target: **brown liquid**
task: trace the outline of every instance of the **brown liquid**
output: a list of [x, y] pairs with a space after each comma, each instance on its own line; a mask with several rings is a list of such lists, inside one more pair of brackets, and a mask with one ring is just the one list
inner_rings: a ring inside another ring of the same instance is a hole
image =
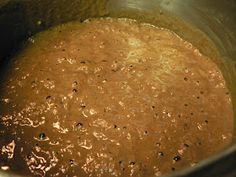
[[16, 57], [1, 93], [1, 119], [0, 126], [1, 166], [3, 170], [9, 170], [21, 173], [42, 176], [128, 176], [141, 177], [154, 175], [158, 176], [171, 171], [194, 165], [198, 162], [221, 150], [231, 142], [233, 127], [233, 116], [231, 100], [223, 76], [215, 64], [208, 58], [204, 56], [195, 48], [172, 32], [145, 24], [140, 24], [134, 21], [126, 19], [97, 19], [81, 24], [75, 22], [46, 31], [30, 39], [30, 45]]

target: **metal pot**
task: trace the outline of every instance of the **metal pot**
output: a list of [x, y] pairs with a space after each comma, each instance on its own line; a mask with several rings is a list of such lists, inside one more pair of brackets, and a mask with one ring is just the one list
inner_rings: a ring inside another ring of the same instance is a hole
[[[236, 1], [232, 0], [223, 1], [219, 0], [148, 0], [89, 0], [0, 0], [0, 78], [4, 76], [4, 67], [14, 53], [20, 48], [20, 43], [32, 35], [38, 32], [46, 29], [52, 26], [73, 20], [83, 20], [92, 17], [110, 16], [115, 17], [125, 17], [134, 18], [140, 21], [151, 23], [155, 25], [171, 29], [185, 39], [193, 43], [201, 52], [210, 57], [215, 59], [215, 61], [221, 69], [227, 81], [228, 86], [231, 92], [233, 104], [236, 105], [236, 26], [235, 22], [236, 18]], [[232, 177], [236, 176], [236, 144], [235, 141], [222, 152], [200, 163], [197, 166], [169, 175], [175, 177], [179, 176], [188, 177], [192, 177], [196, 176], [207, 177], [217, 176], [221, 177]], [[0, 172], [0, 176], [6, 177], [17, 176], [11, 174]], [[236, 136], [234, 134], [234, 141]]]

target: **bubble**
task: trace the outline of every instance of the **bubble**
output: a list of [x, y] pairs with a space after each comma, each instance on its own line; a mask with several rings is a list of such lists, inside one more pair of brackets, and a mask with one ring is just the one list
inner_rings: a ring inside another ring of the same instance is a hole
[[164, 153], [162, 152], [158, 152], [158, 156], [163, 157], [164, 155]]
[[181, 159], [182, 158], [178, 155], [176, 156], [172, 159], [176, 162], [180, 161]]
[[81, 103], [80, 107], [84, 109], [85, 107], [86, 109], [86, 104], [85, 103]]
[[148, 131], [146, 131], [148, 130], [144, 131], [144, 135], [148, 135]]
[[83, 124], [81, 123], [77, 123], [76, 125], [77, 129], [81, 129], [83, 126]]
[[74, 88], [72, 91], [72, 92], [77, 93], [78, 91], [78, 90]]
[[71, 159], [69, 162], [71, 166], [74, 165], [74, 160]]
[[137, 163], [135, 161], [131, 161], [129, 164], [129, 165], [133, 166]]
[[46, 99], [47, 100], [51, 99], [51, 96], [47, 96]]
[[75, 80], [72, 84], [72, 87], [76, 87], [78, 84], [77, 80], [76, 82]]
[[202, 145], [202, 142], [197, 142], [197, 145], [200, 146]]
[[189, 146], [189, 145], [185, 143], [184, 146], [188, 148]]
[[155, 143], [157, 147], [160, 147], [161, 145], [161, 143], [159, 142], [157, 142]]
[[46, 139], [46, 134], [44, 133], [40, 133], [39, 135], [39, 139], [42, 141]]

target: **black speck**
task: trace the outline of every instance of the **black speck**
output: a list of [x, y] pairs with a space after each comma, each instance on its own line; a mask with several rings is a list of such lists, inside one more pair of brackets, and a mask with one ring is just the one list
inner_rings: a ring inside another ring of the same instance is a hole
[[198, 142], [197, 145], [201, 146], [203, 144], [200, 142]]
[[205, 93], [203, 91], [199, 91], [201, 92], [199, 93], [203, 95]]
[[205, 123], [208, 124], [210, 122], [207, 120], [205, 120]]
[[177, 170], [173, 167], [170, 169], [173, 171]]
[[82, 61], [79, 63], [83, 64], [86, 64], [86, 61]]
[[63, 53], [65, 50], [66, 49], [62, 49]]
[[189, 146], [189, 145], [185, 143], [184, 146], [188, 148]]
[[155, 106], [153, 104], [152, 109], [155, 109]]
[[117, 127], [117, 125], [114, 124], [113, 127], [115, 130]]
[[44, 133], [40, 133], [39, 136], [40, 141], [41, 140], [45, 140], [46, 136], [46, 134]]
[[83, 124], [81, 123], [77, 123], [76, 125], [77, 129], [79, 129], [83, 127]]
[[119, 165], [120, 165], [124, 162], [122, 161], [123, 160], [119, 161]]
[[190, 113], [193, 117], [194, 113], [193, 112]]
[[74, 160], [70, 159], [72, 160], [69, 161], [71, 166], [72, 165], [74, 164]]
[[177, 162], [181, 160], [181, 157], [178, 155], [174, 157], [173, 160]]
[[136, 162], [132, 161], [128, 164], [133, 165], [135, 165], [135, 163]]
[[46, 98], [47, 100], [51, 98], [51, 96], [47, 96]]
[[186, 77], [184, 77], [184, 81], [188, 81], [188, 78]]
[[229, 92], [226, 92], [226, 95], [229, 95]]
[[77, 86], [78, 84], [77, 80], [76, 82], [75, 80], [73, 83], [74, 86]]
[[198, 96], [195, 98], [200, 99], [200, 97]]
[[123, 129], [127, 129], [127, 126], [123, 126]]
[[158, 155], [158, 156], [163, 157], [164, 155], [164, 153], [163, 152], [159, 152]]
[[102, 62], [109, 62], [106, 60], [102, 60]]
[[143, 132], [145, 133], [143, 134], [148, 135], [148, 131], [147, 130]]
[[184, 104], [185, 107], [188, 107], [188, 104]]
[[85, 107], [86, 109], [86, 105], [83, 103], [79, 106], [84, 109]]
[[77, 93], [78, 91], [78, 90], [74, 88], [72, 91], [72, 92]]

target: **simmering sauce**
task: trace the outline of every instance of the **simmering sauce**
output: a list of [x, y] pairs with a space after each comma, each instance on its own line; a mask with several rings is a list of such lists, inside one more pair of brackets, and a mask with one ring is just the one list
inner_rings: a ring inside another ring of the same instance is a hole
[[82, 23], [74, 22], [56, 27], [30, 38], [26, 47], [12, 60], [10, 68], [1, 86], [0, 107], [0, 165], [1, 169], [34, 176], [75, 176], [82, 177], [89, 176], [93, 177], [132, 176], [136, 177], [157, 176], [187, 167], [194, 166], [200, 161], [220, 151], [231, 142], [233, 129], [233, 113], [230, 95], [221, 72], [213, 61], [200, 53], [198, 49], [169, 30], [156, 27], [149, 24], [141, 24], [133, 20], [104, 18], [88, 20]]

